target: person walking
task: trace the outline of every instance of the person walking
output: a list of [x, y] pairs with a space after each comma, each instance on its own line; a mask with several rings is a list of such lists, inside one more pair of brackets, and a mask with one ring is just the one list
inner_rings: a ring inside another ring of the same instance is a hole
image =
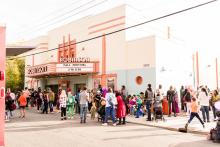
[[199, 109], [198, 111], [199, 107], [199, 106], [197, 102], [196, 103], [196, 98], [194, 97], [192, 98], [191, 109], [190, 118], [186, 124], [185, 127], [186, 131], [188, 127], [188, 126], [193, 119], [194, 117], [198, 117], [197, 118], [200, 122], [202, 125], [204, 129], [205, 127], [204, 122], [202, 121], [198, 113]]
[[106, 126], [108, 125], [107, 121], [109, 116], [111, 116], [112, 122], [113, 122], [113, 126], [116, 126], [115, 113], [115, 105], [117, 104], [117, 100], [114, 93], [113, 92], [112, 87], [111, 89], [109, 86], [108, 91], [105, 96], [106, 103], [105, 108], [105, 119], [103, 124], [101, 125]]
[[53, 105], [55, 100], [55, 96], [54, 92], [50, 89], [49, 90], [48, 96], [49, 102], [50, 113], [53, 113]]
[[20, 109], [20, 118], [25, 118], [25, 110], [27, 103], [27, 101], [26, 96], [27, 96], [25, 92], [23, 91], [21, 95], [18, 100]]
[[215, 103], [219, 101], [220, 101], [220, 97], [218, 91], [216, 90], [214, 90], [212, 94], [211, 99], [210, 101], [211, 105], [213, 111], [214, 121], [217, 121], [217, 117], [216, 114], [217, 110], [215, 106]]
[[167, 92], [168, 107], [169, 111], [169, 115], [167, 116], [171, 117], [171, 113], [174, 112], [174, 117], [176, 117], [176, 113], [175, 102], [175, 91], [173, 87], [174, 86], [170, 86], [170, 88]]
[[88, 108], [89, 96], [89, 92], [88, 94], [87, 89], [85, 86], [82, 91], [81, 91], [79, 95], [80, 107], [80, 123], [86, 123], [87, 113]]
[[204, 122], [210, 122], [209, 115], [209, 99], [208, 94], [205, 88], [202, 88], [200, 92], [199, 93], [198, 97], [201, 108], [203, 119]]
[[[119, 123], [117, 125], [125, 124], [126, 122], [125, 123], [126, 115], [126, 107], [124, 103], [123, 99], [120, 93], [118, 92], [116, 92], [117, 104], [118, 104], [117, 107], [117, 118], [119, 118]], [[123, 123], [122, 121], [123, 118]]]
[[66, 111], [67, 99], [67, 95], [65, 90], [62, 90], [60, 96], [60, 100], [59, 101], [61, 109], [61, 120], [66, 120], [67, 119], [66, 115]]
[[148, 114], [147, 121], [151, 121], [151, 108], [154, 97], [154, 93], [152, 88], [150, 83], [149, 85], [148, 83], [148, 87], [146, 91], [145, 92], [146, 105], [146, 109]]

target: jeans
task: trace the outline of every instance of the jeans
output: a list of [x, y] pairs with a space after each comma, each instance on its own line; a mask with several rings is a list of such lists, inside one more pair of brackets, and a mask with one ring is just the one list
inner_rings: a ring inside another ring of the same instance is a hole
[[53, 103], [55, 102], [51, 101], [49, 103], [50, 112], [53, 112]]
[[147, 100], [146, 103], [146, 108], [148, 115], [147, 120], [151, 121], [151, 109], [152, 101], [151, 100]]
[[80, 107], [80, 115], [81, 121], [84, 120], [85, 122], [87, 115], [87, 110], [88, 108], [86, 104], [81, 104]]
[[210, 121], [209, 118], [209, 106], [201, 106], [201, 109], [204, 123], [206, 120], [209, 121]]
[[46, 103], [44, 104], [43, 113], [49, 114], [48, 113], [48, 103]]
[[141, 105], [139, 106], [137, 106], [136, 117], [137, 118], [139, 118], [139, 115], [142, 115], [142, 113], [140, 109], [141, 109]]
[[111, 107], [106, 107], [105, 110], [105, 121], [103, 122], [107, 123], [108, 117], [111, 116], [112, 122], [115, 123], [116, 122], [115, 119], [115, 109], [114, 108], [110, 106]]
[[216, 118], [216, 110], [215, 106], [212, 106], [213, 114], [215, 120]]
[[172, 114], [171, 109], [172, 107], [172, 110], [174, 113], [175, 116], [176, 114], [175, 102], [173, 101], [169, 101], [168, 104], [169, 111], [169, 115], [171, 115]]
[[189, 124], [193, 119], [194, 117], [198, 117], [197, 118], [200, 122], [201, 124], [205, 124], [204, 123], [201, 119], [198, 113], [192, 112], [191, 111], [190, 118], [188, 121]]

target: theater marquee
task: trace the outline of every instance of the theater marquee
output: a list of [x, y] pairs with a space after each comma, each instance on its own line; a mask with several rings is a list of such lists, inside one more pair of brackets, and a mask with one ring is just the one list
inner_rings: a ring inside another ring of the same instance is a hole
[[63, 64], [57, 64], [56, 67], [56, 72], [67, 72], [65, 73], [72, 72], [93, 72], [94, 70], [94, 63], [67, 63]]

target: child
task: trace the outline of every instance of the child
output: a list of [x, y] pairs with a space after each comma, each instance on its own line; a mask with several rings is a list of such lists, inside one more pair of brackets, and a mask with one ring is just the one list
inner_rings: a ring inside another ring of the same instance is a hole
[[67, 104], [67, 110], [68, 118], [70, 119], [74, 117], [74, 110], [75, 100], [75, 96], [73, 96], [70, 89], [68, 91], [67, 97], [68, 95]]
[[134, 96], [133, 95], [129, 101], [130, 113], [130, 115], [134, 115], [134, 107], [136, 104], [136, 100]]
[[198, 118], [201, 123], [204, 129], [205, 127], [204, 122], [202, 121], [198, 113], [198, 109], [199, 107], [197, 101], [196, 103], [196, 98], [194, 97], [192, 98], [191, 109], [190, 118], [185, 126], [186, 131], [187, 130], [189, 123], [194, 119], [192, 118], [197, 117], [197, 120]]
[[67, 100], [67, 96], [65, 90], [62, 90], [60, 97], [60, 100], [59, 100], [61, 108], [61, 120], [66, 120], [67, 119], [66, 116], [66, 110]]
[[94, 103], [93, 101], [92, 106], [90, 110], [91, 115], [91, 119], [94, 120], [95, 118], [96, 108], [95, 101]]

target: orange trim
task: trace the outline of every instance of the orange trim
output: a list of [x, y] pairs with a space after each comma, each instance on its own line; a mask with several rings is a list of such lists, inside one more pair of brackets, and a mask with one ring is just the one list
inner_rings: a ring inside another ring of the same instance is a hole
[[120, 23], [110, 26], [103, 28], [90, 32], [88, 33], [91, 34], [98, 33], [99, 32], [113, 28], [117, 27], [118, 26], [124, 25], [125, 23], [126, 22], [121, 22], [123, 23]]
[[195, 89], [195, 58], [193, 53], [192, 57], [193, 63], [193, 85]]
[[216, 82], [217, 90], [219, 86], [218, 85], [218, 59], [216, 57]]
[[126, 17], [124, 16], [120, 16], [120, 17], [109, 20], [95, 25], [88, 27], [88, 29], [91, 29], [101, 25], [103, 25], [117, 20], [124, 19]]
[[199, 59], [198, 50], [196, 53], [196, 62], [197, 76], [197, 87], [198, 87], [200, 83], [199, 78]]
[[34, 63], [35, 58], [35, 55], [33, 55], [32, 58], [32, 66], [34, 66], [35, 62]]
[[101, 83], [102, 87], [105, 87], [106, 85], [106, 75], [105, 77], [106, 71], [106, 39], [105, 34], [103, 34], [102, 39], [102, 74]]

